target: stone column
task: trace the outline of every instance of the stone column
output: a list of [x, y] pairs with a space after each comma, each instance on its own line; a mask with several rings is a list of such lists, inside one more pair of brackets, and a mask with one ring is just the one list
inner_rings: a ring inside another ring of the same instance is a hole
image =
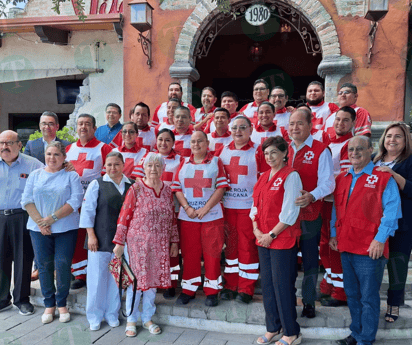
[[172, 65], [170, 66], [169, 71], [171, 77], [180, 81], [183, 91], [182, 101], [186, 102], [191, 104], [192, 100], [192, 83], [196, 81], [200, 78], [199, 72], [188, 62], [181, 61], [177, 61]]
[[339, 81], [347, 74], [352, 73], [352, 59], [346, 56], [334, 55], [330, 55], [324, 57], [318, 67], [318, 75], [325, 79], [325, 101], [330, 102], [336, 103], [337, 99], [337, 89]]

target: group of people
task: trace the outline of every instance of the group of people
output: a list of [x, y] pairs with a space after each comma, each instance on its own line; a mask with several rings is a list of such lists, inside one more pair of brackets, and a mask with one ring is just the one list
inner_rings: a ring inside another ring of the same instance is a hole
[[[58, 116], [46, 111], [39, 120], [43, 138], [28, 143], [23, 155], [17, 133], [8, 130], [0, 133], [0, 269], [6, 274], [0, 278], [0, 311], [11, 307], [10, 285], [12, 260], [14, 264], [13, 302], [24, 316], [34, 312], [29, 300], [31, 264], [34, 256], [46, 308], [42, 317], [42, 323], [53, 322], [56, 305], [61, 323], [71, 320], [66, 304], [69, 289], [87, 286], [87, 316], [91, 330], [98, 330], [104, 319], [111, 327], [117, 327], [121, 301], [118, 288], [108, 269], [111, 259], [124, 255], [137, 279], [137, 292], [130, 286], [126, 292], [127, 336], [136, 336], [138, 317], [151, 334], [161, 334], [161, 327], [153, 323], [156, 289], [164, 289], [164, 298], [174, 298], [180, 275], [182, 290], [175, 303], [186, 304], [196, 297], [197, 290], [202, 284], [207, 306], [217, 306], [220, 300], [235, 300], [241, 303], [251, 303], [260, 273], [267, 332], [256, 340], [259, 344], [296, 345], [302, 341], [296, 310], [296, 281], [298, 260], [302, 261], [304, 276], [302, 284], [303, 317], [314, 318], [319, 262], [319, 254], [326, 273], [321, 285], [321, 305], [335, 307], [348, 304], [352, 316], [351, 334], [337, 344], [372, 344], [377, 332], [380, 302], [379, 295], [384, 266], [388, 263], [390, 283], [385, 321], [396, 322], [402, 304], [412, 241], [407, 210], [412, 196], [411, 138], [408, 126], [402, 123], [390, 124], [382, 135], [377, 154], [372, 157], [371, 120], [368, 111], [357, 106], [357, 87], [349, 83], [343, 84], [338, 91], [338, 106], [324, 101], [324, 87], [318, 82], [309, 83], [305, 103], [295, 108], [285, 106], [289, 96], [280, 85], [271, 89], [265, 80], [259, 79], [253, 85], [253, 101], [237, 112], [238, 96], [228, 91], [221, 94], [221, 107], [216, 107], [217, 95], [212, 87], [202, 89], [200, 110], [182, 102], [182, 88], [179, 83], [169, 84], [168, 101], [158, 106], [152, 116], [146, 103], [139, 102], [129, 111], [130, 121], [120, 125], [121, 107], [111, 102], [106, 107], [107, 124], [97, 128], [93, 115], [81, 114], [77, 119], [78, 142], [70, 144], [57, 140]], [[222, 250], [226, 260], [223, 275], [221, 271]], [[201, 274], [202, 260], [205, 272], [203, 280]], [[143, 299], [143, 312], [137, 308]]]

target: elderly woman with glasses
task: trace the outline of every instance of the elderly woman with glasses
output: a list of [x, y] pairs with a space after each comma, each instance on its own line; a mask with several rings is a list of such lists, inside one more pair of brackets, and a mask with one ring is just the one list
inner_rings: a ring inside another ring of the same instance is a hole
[[400, 191], [402, 212], [403, 218], [398, 220], [398, 229], [393, 237], [389, 237], [389, 260], [387, 265], [389, 276], [389, 288], [387, 294], [387, 311], [385, 317], [386, 321], [392, 323], [398, 319], [399, 315], [399, 306], [404, 304], [405, 285], [408, 272], [408, 263], [412, 247], [412, 215], [411, 211], [412, 207], [412, 144], [410, 130], [405, 123], [391, 123], [385, 130], [380, 139], [378, 153], [373, 159], [375, 166], [379, 166], [378, 170], [389, 172], [393, 177], [397, 183]]
[[122, 136], [122, 144], [118, 147], [114, 148], [112, 152], [120, 152], [123, 157], [124, 161], [124, 165], [123, 174], [127, 177], [133, 179], [142, 178], [144, 174], [142, 163], [143, 159], [147, 155], [148, 151], [146, 148], [139, 146], [138, 129], [137, 125], [133, 121], [124, 123], [120, 132]]
[[[137, 280], [137, 290], [133, 312], [127, 319], [126, 336], [133, 337], [137, 335], [136, 326], [137, 319], [141, 316], [143, 328], [148, 329], [150, 333], [156, 335], [161, 333], [160, 327], [151, 321], [156, 309], [154, 302], [157, 288], [171, 288], [170, 263], [170, 256], [176, 256], [178, 252], [178, 245], [179, 237], [177, 229], [171, 188], [160, 179], [165, 165], [163, 155], [150, 152], [144, 162], [145, 177], [134, 184], [128, 191], [118, 219], [117, 231], [113, 241], [116, 245], [113, 251], [119, 258], [124, 253]], [[126, 310], [129, 315], [132, 306], [133, 286], [130, 286], [127, 291], [126, 304]], [[140, 299], [143, 294], [143, 310], [140, 314], [139, 307]], [[127, 251], [123, 249], [127, 242]]]
[[215, 155], [220, 157], [228, 175], [230, 190], [226, 192], [223, 199], [225, 222], [225, 242], [226, 246], [225, 251], [226, 266], [224, 275], [225, 281], [224, 289], [221, 293], [221, 299], [230, 300], [235, 298], [240, 302], [247, 304], [252, 300], [255, 286], [259, 276], [259, 261], [252, 222], [248, 215], [253, 203], [253, 190], [260, 174], [270, 168], [264, 161], [263, 153], [257, 144], [252, 142], [250, 138], [253, 130], [250, 119], [243, 116], [238, 116], [232, 122], [231, 132], [233, 140], [231, 143], [216, 151]]

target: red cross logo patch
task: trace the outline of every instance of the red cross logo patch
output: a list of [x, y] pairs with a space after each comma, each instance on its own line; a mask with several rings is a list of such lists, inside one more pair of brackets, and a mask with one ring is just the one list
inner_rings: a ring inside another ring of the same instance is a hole
[[230, 163], [228, 165], [224, 165], [224, 167], [226, 171], [229, 176], [230, 183], [237, 184], [238, 184], [238, 179], [239, 175], [245, 175], [245, 177], [248, 173], [248, 166], [246, 165], [241, 165], [239, 164], [240, 160], [240, 157], [231, 157]]
[[370, 175], [366, 180], [368, 183], [369, 184], [373, 185], [374, 184], [378, 181], [378, 177], [375, 175]]
[[273, 185], [276, 187], [278, 187], [283, 181], [280, 177], [276, 179]]
[[315, 156], [313, 152], [314, 151], [309, 151], [307, 152], [306, 152], [304, 156], [305, 160], [311, 161], [314, 157]]

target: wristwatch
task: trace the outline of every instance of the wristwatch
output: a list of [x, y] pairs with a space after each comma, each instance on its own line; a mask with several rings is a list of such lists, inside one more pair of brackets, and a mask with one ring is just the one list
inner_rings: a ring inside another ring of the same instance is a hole
[[276, 239], [277, 237], [276, 233], [275, 235], [272, 231], [270, 232], [269, 233], [272, 238], [272, 239]]
[[57, 216], [56, 216], [54, 212], [53, 212], [51, 216], [56, 223], [58, 220], [59, 220]]
[[312, 194], [312, 203], [315, 203], [317, 200], [316, 199]]

